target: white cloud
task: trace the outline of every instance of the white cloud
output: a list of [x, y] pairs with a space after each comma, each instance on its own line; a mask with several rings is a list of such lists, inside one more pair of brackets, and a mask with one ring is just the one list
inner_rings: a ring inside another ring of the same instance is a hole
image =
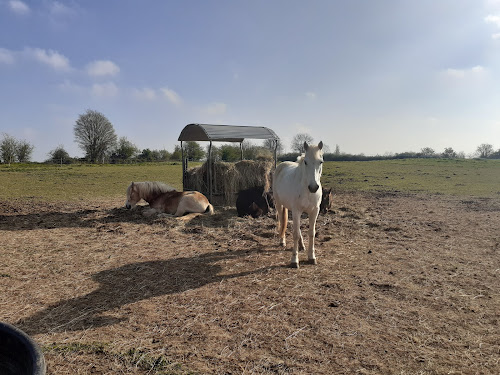
[[177, 106], [180, 106], [182, 103], [182, 101], [179, 95], [174, 91], [168, 88], [162, 88], [160, 89], [165, 97], [173, 104]]
[[17, 14], [24, 15], [30, 13], [30, 9], [28, 5], [23, 2], [19, 0], [10, 0], [8, 4], [10, 9], [15, 13]]
[[91, 76], [104, 76], [108, 75], [113, 76], [117, 75], [120, 71], [120, 67], [111, 61], [107, 60], [98, 60], [92, 62], [87, 65], [87, 73]]
[[486, 0], [485, 3], [486, 7], [497, 8], [495, 7], [500, 7], [500, 0]]
[[227, 105], [224, 103], [218, 102], [210, 104], [206, 108], [205, 106], [204, 112], [208, 115], [220, 115], [225, 114], [227, 109]]
[[486, 69], [482, 66], [478, 65], [468, 69], [455, 69], [451, 68], [446, 70], [445, 73], [446, 76], [456, 79], [462, 79], [466, 77], [473, 76], [480, 76], [486, 73]]
[[496, 33], [491, 35], [492, 39], [496, 40], [500, 39], [500, 33]]
[[71, 69], [68, 59], [64, 56], [55, 51], [50, 50], [46, 50], [38, 48], [25, 48], [25, 54], [33, 58], [38, 61], [51, 67], [56, 70], [63, 71], [67, 71]]
[[11, 64], [13, 64], [15, 60], [14, 55], [15, 54], [11, 51], [3, 48], [0, 48], [0, 63]]
[[484, 18], [484, 19], [486, 23], [492, 23], [496, 25], [498, 27], [500, 27], [500, 16], [498, 15], [489, 15]]
[[97, 84], [93, 84], [91, 91], [92, 95], [102, 97], [113, 97], [117, 95], [119, 91], [117, 86], [113, 83], [111, 82], [107, 82], [109, 83]]
[[76, 12], [73, 9], [66, 5], [58, 1], [54, 1], [49, 4], [49, 11], [51, 15], [56, 16], [67, 16], [72, 15]]
[[133, 96], [138, 99], [141, 100], [155, 100], [157, 96], [156, 92], [154, 89], [148, 88], [143, 88], [141, 89], [134, 89], [133, 92]]

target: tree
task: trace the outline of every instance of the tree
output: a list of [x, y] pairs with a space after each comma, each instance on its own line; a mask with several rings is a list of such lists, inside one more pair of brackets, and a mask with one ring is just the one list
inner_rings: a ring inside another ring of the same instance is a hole
[[112, 123], [101, 113], [90, 109], [84, 114], [79, 116], [74, 127], [75, 140], [81, 149], [85, 151], [87, 160], [93, 163], [100, 161], [104, 161], [105, 157], [110, 154], [112, 149], [115, 147], [117, 139]]
[[185, 144], [184, 148], [185, 152], [185, 157], [186, 157], [191, 161], [198, 161], [205, 157], [205, 152], [203, 149], [197, 142], [193, 141], [186, 141]]
[[297, 152], [300, 154], [305, 153], [304, 144], [304, 142], [308, 142], [307, 143], [312, 145], [313, 139], [309, 134], [305, 133], [299, 133], [294, 136], [291, 143], [291, 148], [293, 152]]
[[149, 148], [147, 149], [143, 149], [141, 153], [137, 156], [138, 159], [142, 161], [153, 161], [154, 159], [153, 150], [152, 152]]
[[9, 165], [14, 162], [15, 162], [16, 154], [17, 143], [16, 139], [5, 133], [4, 132], [2, 141], [0, 143], [0, 155], [1, 159], [4, 163], [8, 163]]
[[16, 151], [17, 161], [22, 163], [30, 161], [32, 153], [35, 147], [28, 142], [24, 140], [21, 141], [17, 142], [16, 147]]
[[116, 148], [112, 156], [113, 159], [117, 159], [125, 161], [134, 157], [139, 153], [139, 149], [125, 137], [120, 137]]
[[445, 158], [455, 158], [457, 157], [457, 153], [450, 147], [446, 148], [442, 154], [442, 157]]
[[49, 152], [49, 157], [48, 162], [64, 164], [70, 164], [72, 161], [72, 159], [68, 153], [64, 148], [63, 145], [60, 145], [53, 150]]
[[240, 148], [235, 146], [229, 145], [222, 145], [219, 149], [218, 151], [220, 155], [220, 159], [223, 161], [230, 162], [234, 162], [239, 161], [241, 157], [241, 153]]
[[488, 158], [493, 152], [493, 146], [490, 144], [482, 144], [478, 146], [476, 151], [477, 155], [481, 158]]
[[[263, 147], [271, 151], [271, 152], [274, 156], [275, 144], [275, 140], [271, 139], [266, 139], [265, 141], [264, 139]], [[277, 147], [276, 152], [277, 150], [277, 155], [279, 155], [283, 154], [284, 150], [284, 148], [281, 140], [279, 139], [276, 140], [277, 144]]]
[[336, 144], [334, 155], [339, 156], [340, 154], [340, 148], [338, 144]]
[[170, 155], [170, 159], [172, 160], [181, 161], [182, 157], [182, 151], [180, 146], [179, 145], [175, 145], [173, 153]]
[[421, 157], [426, 158], [431, 158], [436, 156], [435, 151], [435, 150], [429, 147], [424, 147], [426, 148], [422, 148], [420, 153]]
[[160, 158], [161, 161], [166, 161], [170, 159], [171, 157], [171, 155], [167, 150], [163, 149], [164, 150], [159, 150]]

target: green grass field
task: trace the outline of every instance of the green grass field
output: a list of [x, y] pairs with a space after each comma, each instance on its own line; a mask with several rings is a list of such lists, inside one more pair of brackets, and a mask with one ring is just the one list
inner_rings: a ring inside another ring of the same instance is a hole
[[[335, 191], [392, 191], [414, 193], [426, 193], [465, 196], [488, 197], [500, 197], [500, 160], [478, 160], [408, 159], [400, 160], [357, 162], [326, 162], [323, 171], [323, 185], [333, 187]], [[181, 168], [180, 163], [148, 163], [129, 165], [62, 165], [26, 164], [0, 165], [0, 199], [19, 198], [32, 198], [50, 201], [62, 201], [83, 200], [91, 198], [112, 198], [123, 197], [127, 186], [132, 181], [156, 180], [165, 182], [178, 189], [182, 189]]]

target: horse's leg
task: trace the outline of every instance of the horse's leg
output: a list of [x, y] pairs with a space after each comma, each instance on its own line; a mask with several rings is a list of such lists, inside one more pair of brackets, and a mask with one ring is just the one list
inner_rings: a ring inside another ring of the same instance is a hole
[[183, 216], [184, 214], [188, 212], [187, 202], [184, 201], [184, 199], [180, 199], [176, 211], [174, 215], [180, 217], [178, 216]]
[[143, 215], [143, 216], [148, 217], [150, 217], [153, 216], [156, 212], [157, 214], [157, 210], [153, 208], [151, 208], [144, 210]]
[[286, 247], [286, 240], [285, 236], [287, 224], [287, 219], [288, 213], [284, 214], [287, 209], [277, 201], [275, 205], [276, 209], [277, 222], [277, 226], [280, 242], [280, 246], [284, 248]]
[[299, 243], [301, 238], [300, 227], [300, 218], [302, 213], [297, 209], [292, 210], [293, 226], [293, 245], [291, 261], [290, 267], [295, 268], [299, 268], [298, 252], [299, 248]]
[[280, 243], [283, 248], [286, 248], [286, 232], [288, 221], [288, 210], [286, 207], [282, 206], [281, 217], [281, 222], [280, 220], [281, 225], [280, 230]]
[[308, 248], [308, 263], [311, 264], [317, 264], [315, 253], [314, 243], [315, 235], [315, 228], [316, 222], [319, 212], [319, 207], [316, 207], [313, 212], [312, 211], [309, 215], [309, 226], [308, 235], [309, 239]]
[[299, 233], [298, 231], [299, 235], [299, 251], [301, 251], [305, 250], [305, 247], [303, 237], [300, 230], [300, 217], [299, 220]]

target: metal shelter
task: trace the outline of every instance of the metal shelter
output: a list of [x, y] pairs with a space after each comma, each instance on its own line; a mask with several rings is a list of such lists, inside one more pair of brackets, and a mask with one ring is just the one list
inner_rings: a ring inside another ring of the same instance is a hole
[[208, 163], [208, 181], [207, 185], [209, 190], [209, 199], [212, 200], [212, 171], [213, 167], [212, 154], [212, 142], [231, 142], [240, 143], [241, 159], [243, 159], [243, 153], [242, 142], [246, 139], [269, 139], [273, 140], [274, 148], [274, 165], [276, 168], [277, 158], [278, 136], [270, 129], [266, 127], [248, 126], [226, 125], [200, 124], [195, 123], [186, 125], [180, 134], [178, 140], [181, 144], [183, 175], [183, 190], [185, 187], [185, 183], [188, 166], [188, 160], [184, 156], [184, 152], [183, 141], [208, 141], [209, 145], [207, 161]]

